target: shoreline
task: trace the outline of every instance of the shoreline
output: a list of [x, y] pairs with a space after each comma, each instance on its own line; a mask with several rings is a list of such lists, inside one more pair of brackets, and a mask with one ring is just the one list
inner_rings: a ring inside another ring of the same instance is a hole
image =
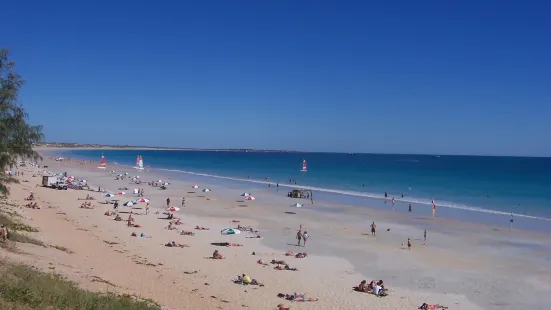
[[[524, 213], [503, 211], [487, 208], [476, 207], [440, 200], [437, 204], [437, 217], [498, 227], [501, 229], [509, 227], [509, 221], [513, 213], [515, 223], [513, 229], [529, 230], [542, 233], [551, 234], [551, 218], [543, 216], [533, 215]], [[415, 209], [420, 210], [422, 215], [430, 215], [431, 199], [414, 198], [416, 197], [397, 198], [395, 206], [391, 204], [391, 199], [384, 200], [384, 195], [343, 189], [325, 188], [317, 186], [297, 184], [298, 185], [281, 182], [279, 187], [291, 189], [297, 188], [316, 191], [316, 199], [334, 204], [353, 206], [361, 206], [367, 208], [375, 208], [381, 210], [396, 210], [403, 213], [408, 203], [414, 205]], [[251, 183], [260, 188], [276, 182], [258, 179], [250, 179], [175, 169], [164, 167], [155, 167], [151, 171], [158, 171], [162, 174], [180, 178], [190, 177], [203, 178], [240, 183]], [[50, 154], [55, 154], [55, 150], [47, 149], [43, 151]], [[131, 168], [130, 165], [117, 164], [118, 167]]]
[[[328, 304], [313, 303], [305, 308], [332, 309], [326, 305], [350, 305], [347, 309], [363, 309], [368, 304], [379, 309], [408, 309], [425, 302], [435, 302], [447, 305], [452, 309], [495, 309], [490, 302], [499, 296], [515, 307], [541, 309], [541, 300], [535, 300], [528, 305], [522, 296], [509, 296], [507, 287], [501, 287], [493, 281], [500, 279], [506, 283], [520, 279], [529, 287], [544, 294], [551, 284], [538, 277], [550, 271], [543, 267], [546, 258], [530, 254], [551, 253], [549, 241], [542, 235], [520, 231], [495, 231], [488, 226], [421, 217], [407, 218], [389, 211], [373, 210], [359, 207], [342, 209], [340, 205], [321, 203], [312, 208], [307, 205], [292, 215], [285, 214], [289, 209], [288, 199], [277, 196], [267, 190], [238, 185], [240, 190], [220, 184], [199, 183], [214, 190], [206, 196], [203, 192], [190, 194], [192, 184], [197, 183], [197, 177], [184, 180], [173, 180], [169, 190], [161, 191], [145, 186], [145, 196], [151, 199], [153, 208], [163, 205], [165, 196], [186, 195], [190, 208], [186, 207], [184, 216], [195, 224], [212, 226], [213, 221], [220, 224], [236, 218], [259, 229], [263, 237], [257, 244], [259, 256], [250, 257], [252, 244], [244, 243], [249, 239], [237, 239], [249, 249], [243, 253], [236, 252], [236, 260], [231, 262], [247, 273], [259, 257], [285, 258], [281, 254], [288, 250], [298, 251], [294, 244], [293, 231], [303, 223], [312, 237], [308, 245], [309, 260], [292, 260], [290, 265], [299, 267], [298, 277], [309, 279], [296, 282], [296, 273], [284, 274], [287, 280], [279, 283], [279, 274], [263, 274], [261, 281], [276, 280], [274, 286], [285, 285], [276, 290], [284, 291], [288, 281], [296, 284], [292, 290], [317, 295], [332, 296]], [[96, 168], [97, 164], [79, 167], [73, 163], [53, 163], [49, 164], [50, 170], [67, 171], [109, 189], [115, 190], [117, 185], [129, 184], [123, 181], [115, 181], [110, 174]], [[383, 279], [393, 290], [391, 296], [380, 299], [363, 299], [372, 297], [346, 290], [363, 278]], [[244, 207], [237, 194], [254, 189], [258, 199]], [[364, 236], [371, 220], [376, 220], [381, 236], [374, 238]], [[147, 234], [159, 235], [154, 226], [161, 227], [155, 218], [148, 221]], [[408, 237], [413, 239], [414, 251], [404, 251], [401, 245]], [[423, 229], [429, 229], [429, 246], [423, 246], [420, 240]], [[224, 291], [234, 291], [226, 279], [215, 285], [226, 287]], [[477, 283], [476, 289], [460, 286], [466, 282]], [[151, 178], [159, 177], [163, 174], [139, 172]], [[99, 216], [98, 227], [104, 227], [105, 217]], [[323, 212], [331, 207], [341, 212]], [[263, 299], [275, 301], [269, 293]], [[148, 250], [158, 253], [158, 245]], [[194, 262], [193, 254], [185, 260]], [[323, 293], [328, 289], [339, 294]], [[540, 287], [533, 287], [535, 281], [540, 282]], [[508, 275], [504, 270], [516, 270]], [[327, 271], [320, 276], [319, 269]], [[188, 239], [178, 237], [180, 242]], [[223, 241], [219, 236], [213, 240]], [[397, 304], [395, 298], [399, 298], [401, 303]], [[498, 309], [514, 309], [504, 307]]]

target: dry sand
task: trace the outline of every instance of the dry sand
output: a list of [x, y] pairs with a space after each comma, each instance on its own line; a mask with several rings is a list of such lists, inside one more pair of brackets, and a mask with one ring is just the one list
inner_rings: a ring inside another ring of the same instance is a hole
[[[141, 209], [119, 207], [124, 220], [132, 210], [136, 221], [143, 228], [128, 228], [125, 221], [117, 222], [103, 212], [113, 209], [98, 192], [68, 190], [60, 191], [36, 186], [41, 182], [41, 176], [32, 177], [31, 168], [19, 179], [28, 181], [12, 187], [11, 200], [22, 206], [30, 191], [34, 191], [42, 210], [17, 209], [24, 217], [24, 222], [39, 229], [38, 235], [45, 243], [68, 248], [72, 253], [29, 245], [19, 245], [24, 254], [16, 254], [0, 250], [5, 257], [61, 274], [89, 289], [134, 294], [157, 301], [168, 309], [275, 309], [279, 302], [294, 309], [416, 309], [424, 302], [447, 305], [450, 309], [548, 309], [545, 301], [551, 290], [548, 237], [525, 232], [497, 232], [489, 227], [451, 222], [431, 223], [428, 246], [423, 245], [421, 223], [432, 220], [427, 218], [405, 219], [399, 215], [349, 206], [307, 205], [301, 209], [290, 209], [291, 200], [275, 194], [272, 189], [255, 193], [259, 199], [252, 202], [243, 202], [239, 194], [250, 189], [245, 185], [240, 189], [203, 184], [214, 190], [208, 193], [190, 187], [197, 180], [173, 181], [169, 189], [164, 190], [114, 179], [110, 173], [96, 168], [97, 164], [61, 163], [45, 159], [50, 171], [68, 173], [87, 180], [96, 189], [98, 185], [112, 192], [121, 186], [130, 188], [120, 202], [135, 199], [131, 194], [132, 188], [143, 188], [152, 208], [149, 215], [145, 215], [145, 204], [138, 205]], [[186, 197], [186, 207], [176, 214], [184, 224], [176, 226], [179, 230], [194, 231], [195, 236], [182, 236], [176, 231], [166, 231], [167, 220], [159, 219], [167, 197], [171, 197], [172, 205], [179, 206], [182, 195]], [[381, 299], [369, 294], [353, 292], [351, 288], [363, 280], [383, 279], [391, 295]], [[240, 220], [240, 224], [260, 230], [261, 239], [245, 238], [255, 234], [245, 233], [235, 236], [221, 236], [220, 229], [237, 226], [231, 220]], [[282, 259], [300, 271], [275, 271], [272, 265], [265, 266], [255, 263], [260, 259], [267, 262], [273, 259]], [[278, 298], [277, 293], [306, 293], [308, 297], [319, 298], [317, 302], [290, 302]], [[295, 247], [295, 234], [300, 224], [310, 233], [308, 247]], [[243, 272], [266, 286], [242, 286], [231, 282]], [[117, 168], [138, 175], [145, 181], [163, 178], [160, 174]], [[536, 254], [527, 258], [525, 248], [512, 245], [512, 241], [542, 245], [533, 250]], [[78, 208], [88, 193], [95, 198], [93, 210]], [[377, 222], [379, 235], [375, 238], [365, 235], [372, 219]], [[305, 259], [284, 256], [287, 250], [309, 253]], [[210, 244], [225, 241], [240, 243], [244, 247], [219, 247]], [[170, 248], [162, 245], [172, 240], [191, 246], [187, 248]], [[225, 256], [225, 260], [207, 259], [216, 248]], [[413, 250], [407, 250], [400, 245], [410, 237], [413, 241]], [[130, 237], [131, 232], [144, 233], [152, 238]], [[193, 230], [196, 225], [210, 227], [209, 231]], [[340, 208], [341, 212], [331, 212], [332, 208]], [[296, 211], [296, 215], [288, 215], [286, 211]]]

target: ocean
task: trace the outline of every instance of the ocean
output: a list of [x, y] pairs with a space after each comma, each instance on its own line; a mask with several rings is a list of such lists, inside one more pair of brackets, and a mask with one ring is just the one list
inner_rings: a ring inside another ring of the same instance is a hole
[[[227, 182], [249, 182], [266, 186], [265, 182], [279, 183], [283, 186], [313, 189], [317, 199], [324, 198], [330, 201], [344, 201], [361, 205], [363, 201], [382, 205], [386, 191], [389, 201], [394, 196], [400, 204], [411, 204], [416, 208], [431, 210], [431, 200], [435, 200], [438, 212], [443, 209], [472, 211], [468, 217], [495, 215], [509, 218], [511, 213], [516, 217], [543, 220], [547, 226], [551, 217], [551, 158], [406, 155], [319, 153], [204, 151], [162, 150], [93, 150], [76, 149], [56, 151], [59, 156], [99, 161], [102, 153], [109, 163], [134, 166], [137, 154], [143, 156], [145, 166], [150, 165], [153, 170], [163, 170], [175, 177], [186, 177], [187, 172]], [[303, 159], [307, 161], [309, 171], [301, 172]]]

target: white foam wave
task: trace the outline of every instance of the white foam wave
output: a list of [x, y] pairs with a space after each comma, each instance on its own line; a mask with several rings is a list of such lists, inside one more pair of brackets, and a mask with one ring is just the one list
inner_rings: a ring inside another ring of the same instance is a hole
[[[341, 190], [308, 186], [289, 184], [280, 183], [279, 187], [298, 188], [309, 190], [343, 195], [383, 200], [385, 199], [384, 195], [379, 194]], [[471, 206], [444, 201], [437, 201], [437, 207], [442, 207], [477, 212], [506, 216], [511, 216], [510, 212], [487, 209]], [[247, 179], [215, 175], [175, 169], [171, 169], [158, 168], [154, 170], [184, 173], [192, 175], [221, 179], [253, 183], [267, 185], [274, 182]], [[397, 199], [395, 201], [432, 206], [432, 200], [412, 197], [410, 198], [403, 198]], [[541, 217], [524, 214], [512, 213], [514, 217], [519, 217], [533, 219], [551, 221], [550, 218]]]

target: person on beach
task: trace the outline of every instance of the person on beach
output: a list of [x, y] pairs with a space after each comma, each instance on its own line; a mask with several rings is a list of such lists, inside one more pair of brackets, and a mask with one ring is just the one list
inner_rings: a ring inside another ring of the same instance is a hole
[[426, 246], [427, 236], [427, 232], [428, 231], [424, 230], [424, 243]]
[[409, 204], [408, 211], [410, 214], [412, 212], [412, 208], [411, 204]]
[[181, 203], [182, 208], [185, 207], [185, 197], [183, 197]]
[[166, 203], [168, 208], [170, 205], [170, 198], [167, 198]]
[[296, 237], [298, 240], [298, 241], [297, 245], [300, 246], [300, 244], [303, 234], [302, 236], [302, 232], [300, 229], [297, 233]]
[[371, 229], [371, 234], [372, 236], [376, 236], [376, 225], [374, 222], [370, 225]]
[[119, 205], [118, 206], [118, 202], [115, 202], [113, 208], [114, 206], [114, 210], [117, 210]]
[[395, 203], [395, 199], [396, 198], [392, 197], [392, 202], [393, 206]]
[[411, 248], [411, 244], [412, 246], [410, 238], [408, 238], [407, 244], [409, 251]]
[[2, 236], [2, 238], [4, 245], [7, 243], [8, 237], [8, 232], [7, 228], [3, 225], [1, 225], [0, 229]]
[[145, 207], [146, 211], [146, 215], [150, 214], [149, 213], [150, 207], [148, 202], [146, 205], [146, 209]]
[[305, 231], [303, 235], [303, 246], [306, 247], [306, 242], [309, 237], [308, 233]]
[[388, 195], [386, 191], [384, 195], [385, 201], [388, 197]]

